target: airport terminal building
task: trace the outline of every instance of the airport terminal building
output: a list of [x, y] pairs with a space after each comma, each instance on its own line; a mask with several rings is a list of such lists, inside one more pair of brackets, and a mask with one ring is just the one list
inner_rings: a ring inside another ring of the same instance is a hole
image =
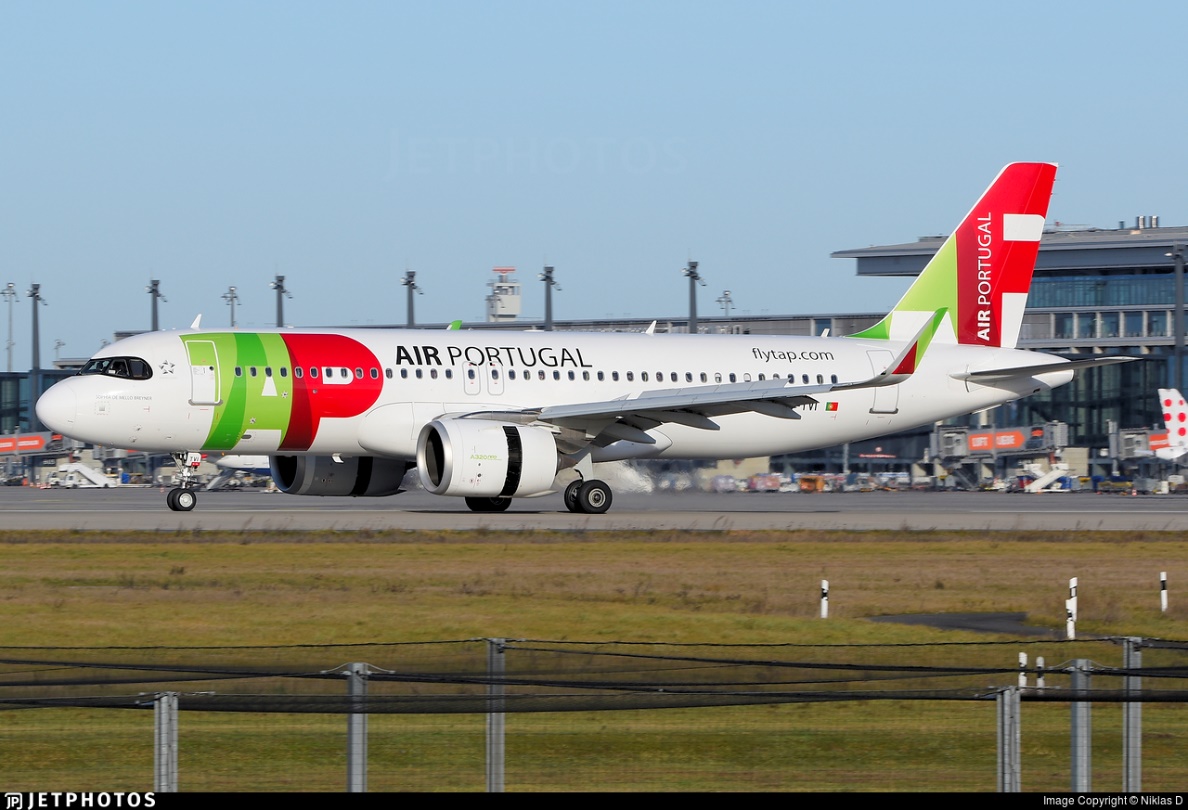
[[[1020, 338], [1020, 347], [1070, 356], [1112, 354], [1140, 357], [1141, 361], [1090, 369], [1065, 386], [966, 419], [971, 426], [1001, 427], [1067, 423], [1069, 445], [1088, 449], [1090, 459], [1102, 459], [1118, 428], [1155, 428], [1161, 421], [1155, 389], [1175, 385], [1177, 357], [1183, 369], [1183, 341], [1175, 338], [1177, 262], [1182, 280], [1184, 255], [1188, 247], [1188, 227], [1160, 227], [1156, 217], [1139, 217], [1132, 227], [1120, 222], [1117, 229], [1050, 229], [1044, 232]], [[859, 468], [865, 459], [871, 469], [905, 469], [928, 457], [931, 429], [925, 429], [776, 461], [774, 466], [797, 470]], [[703, 317], [698, 322], [699, 332], [749, 334], [852, 334], [877, 322], [884, 313]], [[0, 374], [0, 434], [23, 433], [39, 429], [32, 421], [33, 396], [74, 371], [69, 367]], [[938, 235], [903, 244], [836, 251], [833, 258], [856, 259], [857, 276], [916, 276], [944, 241]], [[644, 330], [652, 319], [610, 320], [555, 321], [554, 329], [583, 331]], [[516, 319], [469, 325], [465, 328], [522, 329], [540, 325]], [[688, 332], [689, 318], [671, 318], [658, 321], [656, 331]]]

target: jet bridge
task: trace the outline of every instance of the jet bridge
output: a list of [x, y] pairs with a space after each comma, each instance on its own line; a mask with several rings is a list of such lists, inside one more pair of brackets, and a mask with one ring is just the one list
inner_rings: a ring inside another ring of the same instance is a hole
[[930, 438], [930, 459], [944, 475], [957, 482], [959, 487], [973, 489], [985, 487], [988, 481], [1000, 480], [1008, 475], [1007, 466], [1017, 466], [1031, 459], [1046, 461], [1061, 454], [1069, 443], [1068, 424], [1056, 421], [1029, 427], [986, 428], [950, 426], [936, 426]]

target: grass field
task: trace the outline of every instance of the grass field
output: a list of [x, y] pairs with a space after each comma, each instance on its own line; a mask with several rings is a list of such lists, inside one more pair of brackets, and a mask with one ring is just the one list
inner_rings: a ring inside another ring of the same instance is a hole
[[[928, 612], [1022, 611], [1033, 625], [1063, 628], [1068, 578], [1079, 577], [1080, 633], [1188, 639], [1188, 609], [1175, 588], [1188, 577], [1188, 547], [1178, 535], [1163, 533], [843, 533], [801, 532], [604, 534], [544, 533], [196, 533], [192, 534], [0, 533], [0, 646], [207, 646], [437, 641], [495, 637], [590, 641], [846, 644], [982, 640], [970, 634], [866, 621], [870, 616]], [[993, 706], [876, 701], [865, 703], [509, 716], [508, 789], [993, 789]], [[342, 789], [342, 717], [184, 714], [182, 720], [182, 789]], [[5, 790], [151, 787], [151, 714], [57, 709], [0, 713], [0, 774]], [[370, 783], [373, 789], [482, 790], [482, 716], [373, 716]], [[1031, 704], [1024, 710], [1025, 789], [1067, 788], [1067, 711]], [[1149, 709], [1147, 757], [1166, 790], [1188, 786], [1188, 769], [1173, 752], [1188, 742], [1188, 716], [1176, 705]], [[1115, 707], [1105, 706], [1095, 724], [1103, 789], [1118, 789]], [[820, 579], [831, 581], [831, 618], [817, 619]], [[1159, 572], [1170, 574], [1172, 608], [1159, 612]]]

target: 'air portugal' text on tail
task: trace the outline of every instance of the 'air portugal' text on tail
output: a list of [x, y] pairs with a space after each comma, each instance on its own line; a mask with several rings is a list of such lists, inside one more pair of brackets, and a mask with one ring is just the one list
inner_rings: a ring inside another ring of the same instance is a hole
[[1017, 163], [1006, 166], [946, 241], [893, 310], [881, 322], [854, 337], [901, 340], [910, 337], [935, 311], [947, 308], [949, 315], [934, 339], [943, 342], [992, 347], [1015, 348], [1056, 173], [1055, 163]]

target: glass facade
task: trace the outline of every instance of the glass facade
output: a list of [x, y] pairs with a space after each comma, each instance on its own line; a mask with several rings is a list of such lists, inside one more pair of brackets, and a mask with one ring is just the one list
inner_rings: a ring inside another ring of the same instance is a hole
[[1123, 336], [1129, 338], [1140, 337], [1144, 335], [1144, 312], [1139, 312], [1129, 311], [1124, 314], [1124, 332]]
[[1121, 270], [1112, 275], [1072, 276], [1038, 276], [1034, 278], [1027, 306], [1035, 308], [1124, 306], [1147, 305], [1172, 305], [1174, 301], [1174, 276], [1170, 271], [1165, 273], [1145, 273]]
[[1167, 311], [1153, 311], [1148, 314], [1148, 327], [1147, 334], [1150, 336], [1162, 337], [1171, 336], [1172, 331], [1170, 326], [1171, 320]]
[[0, 376], [0, 433], [26, 432], [29, 428], [27, 419], [29, 381], [27, 373], [5, 373]]
[[[0, 377], [0, 433], [6, 434], [30, 431], [30, 372], [1, 372]], [[68, 369], [44, 369], [39, 372], [40, 391], [44, 391], [58, 381], [74, 375], [77, 371]]]

